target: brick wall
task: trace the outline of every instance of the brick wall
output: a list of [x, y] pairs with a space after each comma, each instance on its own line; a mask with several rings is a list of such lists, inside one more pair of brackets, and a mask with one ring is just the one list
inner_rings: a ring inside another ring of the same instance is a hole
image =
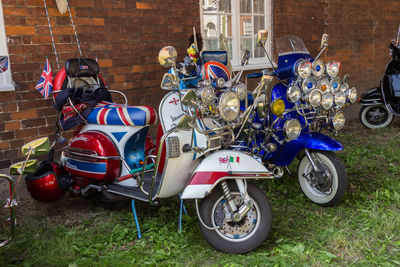
[[[149, 0], [142, 1], [122, 0], [89, 0], [85, 1], [69, 0], [71, 10], [84, 56], [99, 59], [102, 75], [111, 89], [124, 91], [128, 97], [129, 103], [156, 107], [165, 93], [158, 87], [165, 70], [155, 62], [158, 52], [164, 45], [173, 45], [178, 49], [178, 56], [183, 57], [193, 25], [199, 30], [199, 0], [179, 1]], [[2, 0], [13, 79], [16, 86], [15, 92], [0, 92], [0, 168], [4, 168], [21, 157], [20, 150], [21, 145], [33, 139], [54, 133], [56, 116], [51, 99], [45, 100], [34, 88], [41, 74], [46, 56], [49, 58], [54, 74], [58, 70], [52, 46], [43, 0]], [[46, 0], [61, 66], [66, 59], [79, 56], [78, 50], [68, 14], [60, 15], [53, 0]]]

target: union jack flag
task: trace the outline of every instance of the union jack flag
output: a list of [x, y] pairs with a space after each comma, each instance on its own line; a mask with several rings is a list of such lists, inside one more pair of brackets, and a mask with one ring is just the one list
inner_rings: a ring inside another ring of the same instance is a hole
[[49, 62], [47, 58], [46, 59], [46, 63], [44, 67], [44, 69], [38, 82], [35, 88], [47, 99], [51, 93], [53, 89], [53, 77], [51, 67]]
[[224, 157], [226, 158], [219, 158], [219, 161], [220, 165], [222, 163], [228, 163], [229, 160], [228, 157]]

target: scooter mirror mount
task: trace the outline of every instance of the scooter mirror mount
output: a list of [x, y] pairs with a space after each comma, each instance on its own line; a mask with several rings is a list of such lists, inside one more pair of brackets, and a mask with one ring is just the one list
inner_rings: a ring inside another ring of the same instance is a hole
[[327, 46], [328, 46], [329, 35], [325, 33], [325, 34], [322, 35], [321, 42], [321, 49]]
[[175, 65], [177, 58], [177, 52], [175, 48], [171, 46], [166, 46], [161, 49], [158, 56], [158, 61], [161, 66], [165, 68], [169, 68]]
[[264, 46], [268, 38], [268, 30], [262, 29], [264, 30], [259, 30], [257, 34], [257, 44], [259, 44], [263, 46]]
[[244, 66], [246, 64], [250, 57], [250, 53], [249, 50], [245, 50], [242, 60], [241, 65]]

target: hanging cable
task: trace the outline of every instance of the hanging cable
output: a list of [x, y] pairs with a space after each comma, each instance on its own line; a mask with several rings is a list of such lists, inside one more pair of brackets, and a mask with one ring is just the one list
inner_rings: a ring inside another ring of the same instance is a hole
[[47, 17], [50, 33], [51, 37], [54, 50], [56, 58], [58, 69], [60, 69], [59, 61], [58, 59], [58, 55], [57, 53], [54, 39], [51, 25], [48, 12], [47, 7], [46, 0], [44, 0], [44, 4]]
[[76, 30], [73, 20], [69, 5], [68, 0], [65, 0], [67, 5], [68, 10], [72, 25], [75, 35], [78, 47], [80, 54], [81, 58], [82, 57], [82, 53], [79, 41]]

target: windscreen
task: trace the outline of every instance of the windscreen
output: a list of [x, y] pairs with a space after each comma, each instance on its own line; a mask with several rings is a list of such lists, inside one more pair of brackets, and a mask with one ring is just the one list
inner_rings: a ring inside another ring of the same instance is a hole
[[298, 53], [309, 54], [309, 52], [304, 44], [303, 40], [300, 38], [296, 36], [284, 36], [279, 38], [278, 38], [276, 42], [279, 56], [283, 55], [292, 54]]

